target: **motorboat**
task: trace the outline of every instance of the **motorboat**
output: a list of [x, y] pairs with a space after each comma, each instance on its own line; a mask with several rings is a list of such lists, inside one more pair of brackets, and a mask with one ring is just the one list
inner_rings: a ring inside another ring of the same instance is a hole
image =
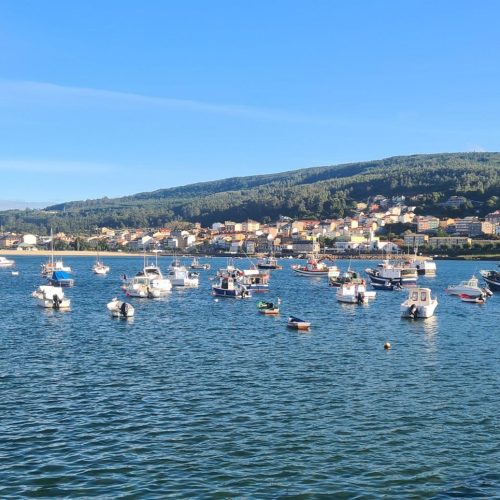
[[210, 264], [206, 263], [204, 264], [200, 263], [197, 257], [194, 257], [189, 267], [190, 269], [195, 270], [210, 270], [211, 267]]
[[54, 271], [49, 279], [49, 283], [54, 286], [59, 287], [74, 287], [74, 281], [66, 271], [58, 270]]
[[[129, 290], [130, 285], [146, 285], [153, 294], [154, 297], [167, 294], [172, 288], [172, 284], [170, 279], [164, 277], [157, 263], [152, 264], [145, 261], [143, 269], [136, 274], [136, 277], [127, 285], [126, 290]], [[144, 278], [145, 279], [137, 280], [133, 283], [135, 278]], [[143, 295], [141, 292], [141, 298]]]
[[337, 266], [327, 266], [322, 260], [317, 258], [313, 256], [314, 257], [310, 257], [305, 265], [296, 265], [292, 266], [292, 269], [296, 274], [304, 276], [320, 276], [318, 277], [326, 276], [330, 278], [334, 278], [340, 276], [340, 271]]
[[415, 287], [409, 290], [408, 298], [402, 303], [400, 309], [402, 317], [414, 319], [421, 318], [428, 318], [432, 316], [438, 304], [437, 299], [431, 296], [431, 289]]
[[[164, 294], [161, 289], [157, 286], [155, 286], [155, 279], [145, 276], [136, 276], [130, 280], [126, 286], [125, 291], [126, 295], [128, 296], [140, 298], [156, 298], [160, 297]], [[169, 283], [171, 288], [170, 281]]]
[[92, 268], [94, 274], [101, 275], [105, 275], [110, 271], [110, 267], [105, 265], [102, 261], [101, 262], [98, 256], [95, 263]]
[[257, 292], [264, 292], [268, 291], [269, 287], [269, 281], [270, 277], [269, 273], [255, 268], [251, 269], [243, 269], [240, 278], [241, 283], [248, 289]]
[[57, 309], [55, 310], [64, 309], [69, 309], [71, 303], [70, 299], [65, 297], [64, 293], [62, 288], [49, 285], [43, 285], [38, 287], [38, 289], [33, 292], [32, 295], [37, 301], [37, 305], [44, 308]]
[[247, 298], [251, 296], [250, 291], [244, 285], [240, 283], [238, 279], [230, 276], [220, 276], [217, 284], [212, 285], [212, 295], [215, 296], [220, 297], [243, 298]]
[[409, 267], [407, 264], [401, 263], [392, 264], [387, 260], [385, 260], [375, 268], [368, 268], [364, 270], [369, 276], [371, 283], [377, 283], [384, 284], [389, 283], [411, 284], [416, 283], [418, 276], [417, 269], [413, 267]]
[[447, 294], [455, 295], [466, 294], [472, 296], [479, 296], [483, 295], [484, 291], [479, 285], [478, 279], [473, 275], [469, 280], [465, 280], [461, 282], [457, 285], [449, 285], [445, 290]]
[[258, 269], [260, 269], [277, 270], [282, 269], [282, 267], [278, 262], [278, 261], [275, 257], [271, 255], [264, 258], [258, 261], [257, 264]]
[[179, 287], [198, 287], [199, 283], [199, 274], [195, 272], [189, 271], [184, 266], [180, 266], [171, 269], [169, 273], [169, 280], [172, 286]]
[[279, 314], [279, 309], [278, 305], [273, 303], [273, 302], [260, 301], [257, 303], [257, 307], [260, 313], [266, 315], [275, 315]]
[[303, 320], [297, 317], [291, 316], [288, 319], [287, 327], [292, 328], [299, 330], [309, 330], [311, 323]]
[[486, 302], [486, 298], [483, 295], [479, 296], [470, 295], [463, 293], [458, 295], [460, 296], [459, 297], [462, 301], [470, 303], [474, 303], [483, 304]]
[[486, 283], [491, 291], [500, 291], [500, 272], [493, 270], [481, 270], [480, 273], [483, 279]]
[[363, 304], [376, 297], [376, 291], [367, 291], [365, 280], [357, 280], [357, 282], [346, 283], [341, 286], [337, 289], [336, 296], [337, 301], [345, 303], [356, 304]]
[[15, 261], [10, 259], [8, 259], [2, 256], [0, 256], [0, 268], [6, 268], [11, 267], [15, 265]]
[[123, 301], [119, 301], [115, 296], [112, 301], [107, 304], [107, 308], [111, 315], [111, 316], [121, 318], [130, 318], [134, 316], [135, 310], [133, 306], [129, 303]]

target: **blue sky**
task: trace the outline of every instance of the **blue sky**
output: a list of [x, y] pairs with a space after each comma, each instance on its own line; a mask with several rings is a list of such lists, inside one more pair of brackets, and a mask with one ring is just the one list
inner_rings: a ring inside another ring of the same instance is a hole
[[233, 176], [277, 172], [299, 168], [380, 158], [395, 155], [447, 151], [500, 150], [500, 1], [295, 1], [291, 0], [253, 1], [82, 0], [78, 1], [0, 0], [0, 200], [58, 201], [120, 195]]

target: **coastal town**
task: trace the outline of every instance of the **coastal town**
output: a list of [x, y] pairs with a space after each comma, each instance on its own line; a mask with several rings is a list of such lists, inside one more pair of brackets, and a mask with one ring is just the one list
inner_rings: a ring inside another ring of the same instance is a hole
[[[380, 195], [372, 198], [370, 203], [357, 203], [356, 213], [350, 217], [321, 220], [302, 219], [297, 220], [284, 216], [275, 221], [258, 222], [253, 220], [214, 222], [208, 229], [200, 224], [176, 221], [161, 228], [97, 228], [90, 234], [69, 234], [57, 232], [54, 236], [0, 231], [0, 251], [36, 252], [51, 249], [69, 251], [105, 251], [125, 253], [149, 252], [216, 255], [245, 255], [274, 254], [278, 256], [302, 256], [313, 253], [325, 253], [343, 255], [393, 254], [417, 249], [424, 254], [483, 253], [500, 252], [500, 210], [493, 211], [482, 218], [475, 216], [456, 218], [416, 214], [414, 205], [403, 196], [388, 198]], [[458, 208], [464, 203], [464, 197], [452, 196], [446, 202], [447, 206]]]

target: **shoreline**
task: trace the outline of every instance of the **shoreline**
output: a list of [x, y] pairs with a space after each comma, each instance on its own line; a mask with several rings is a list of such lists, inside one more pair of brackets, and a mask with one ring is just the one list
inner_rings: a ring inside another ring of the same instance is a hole
[[[45, 257], [53, 255], [56, 257], [104, 257], [109, 258], [138, 257], [142, 258], [146, 255], [148, 257], [154, 257], [156, 253], [132, 252], [102, 251], [78, 251], [74, 250], [54, 251], [47, 250], [29, 251], [23, 251], [4, 249], [0, 249], [0, 256], [35, 257]], [[253, 255], [249, 256], [245, 254], [225, 254], [211, 255], [162, 253], [158, 253], [158, 257], [166, 257], [191, 258], [195, 257], [204, 258], [222, 257], [223, 258], [243, 258], [258, 259], [264, 257], [264, 254]], [[350, 255], [337, 255], [325, 254], [333, 260], [381, 260], [395, 258], [386, 255], [378, 254]], [[433, 260], [483, 260], [500, 261], [500, 254], [484, 255], [476, 255], [440, 256], [435, 256]], [[422, 256], [426, 259], [430, 259], [430, 256]], [[280, 259], [288, 259], [288, 257], [281, 257]], [[301, 259], [297, 255], [294, 259]]]

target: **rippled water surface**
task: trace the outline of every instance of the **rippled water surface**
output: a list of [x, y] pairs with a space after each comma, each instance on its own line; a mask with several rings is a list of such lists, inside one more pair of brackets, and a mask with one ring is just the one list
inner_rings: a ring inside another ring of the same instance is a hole
[[[174, 290], [165, 299], [132, 299], [137, 315], [132, 321], [110, 319], [105, 304], [119, 292], [121, 273], [134, 274], [143, 266], [140, 258], [108, 258], [112, 272], [106, 277], [91, 275], [92, 258], [65, 259], [74, 269], [75, 287], [67, 292], [73, 303], [69, 313], [38, 309], [29, 293], [42, 281], [38, 274], [41, 257], [16, 257], [19, 277], [0, 271], [0, 497], [36, 496], [161, 498], [169, 495], [183, 497], [284, 497], [307, 498], [336, 495], [340, 498], [500, 497], [499, 411], [500, 407], [500, 292], [483, 306], [464, 303], [443, 293], [444, 286], [469, 278], [472, 273], [497, 263], [438, 262], [438, 277], [419, 280], [438, 294], [439, 306], [433, 319], [413, 321], [399, 319], [399, 306], [406, 292], [379, 292], [375, 301], [366, 306], [340, 305], [324, 279], [291, 276], [290, 261], [272, 275], [269, 299], [282, 298], [281, 317], [265, 317], [256, 311], [257, 296], [249, 300], [213, 299], [209, 294], [213, 271], [202, 271], [199, 289]], [[288, 313], [313, 322], [309, 333], [300, 333], [285, 328]], [[368, 263], [355, 261], [352, 266], [361, 271]], [[211, 258], [212, 270], [226, 261]], [[382, 349], [386, 340], [392, 343], [392, 351]], [[165, 271], [170, 260], [159, 261]]]

